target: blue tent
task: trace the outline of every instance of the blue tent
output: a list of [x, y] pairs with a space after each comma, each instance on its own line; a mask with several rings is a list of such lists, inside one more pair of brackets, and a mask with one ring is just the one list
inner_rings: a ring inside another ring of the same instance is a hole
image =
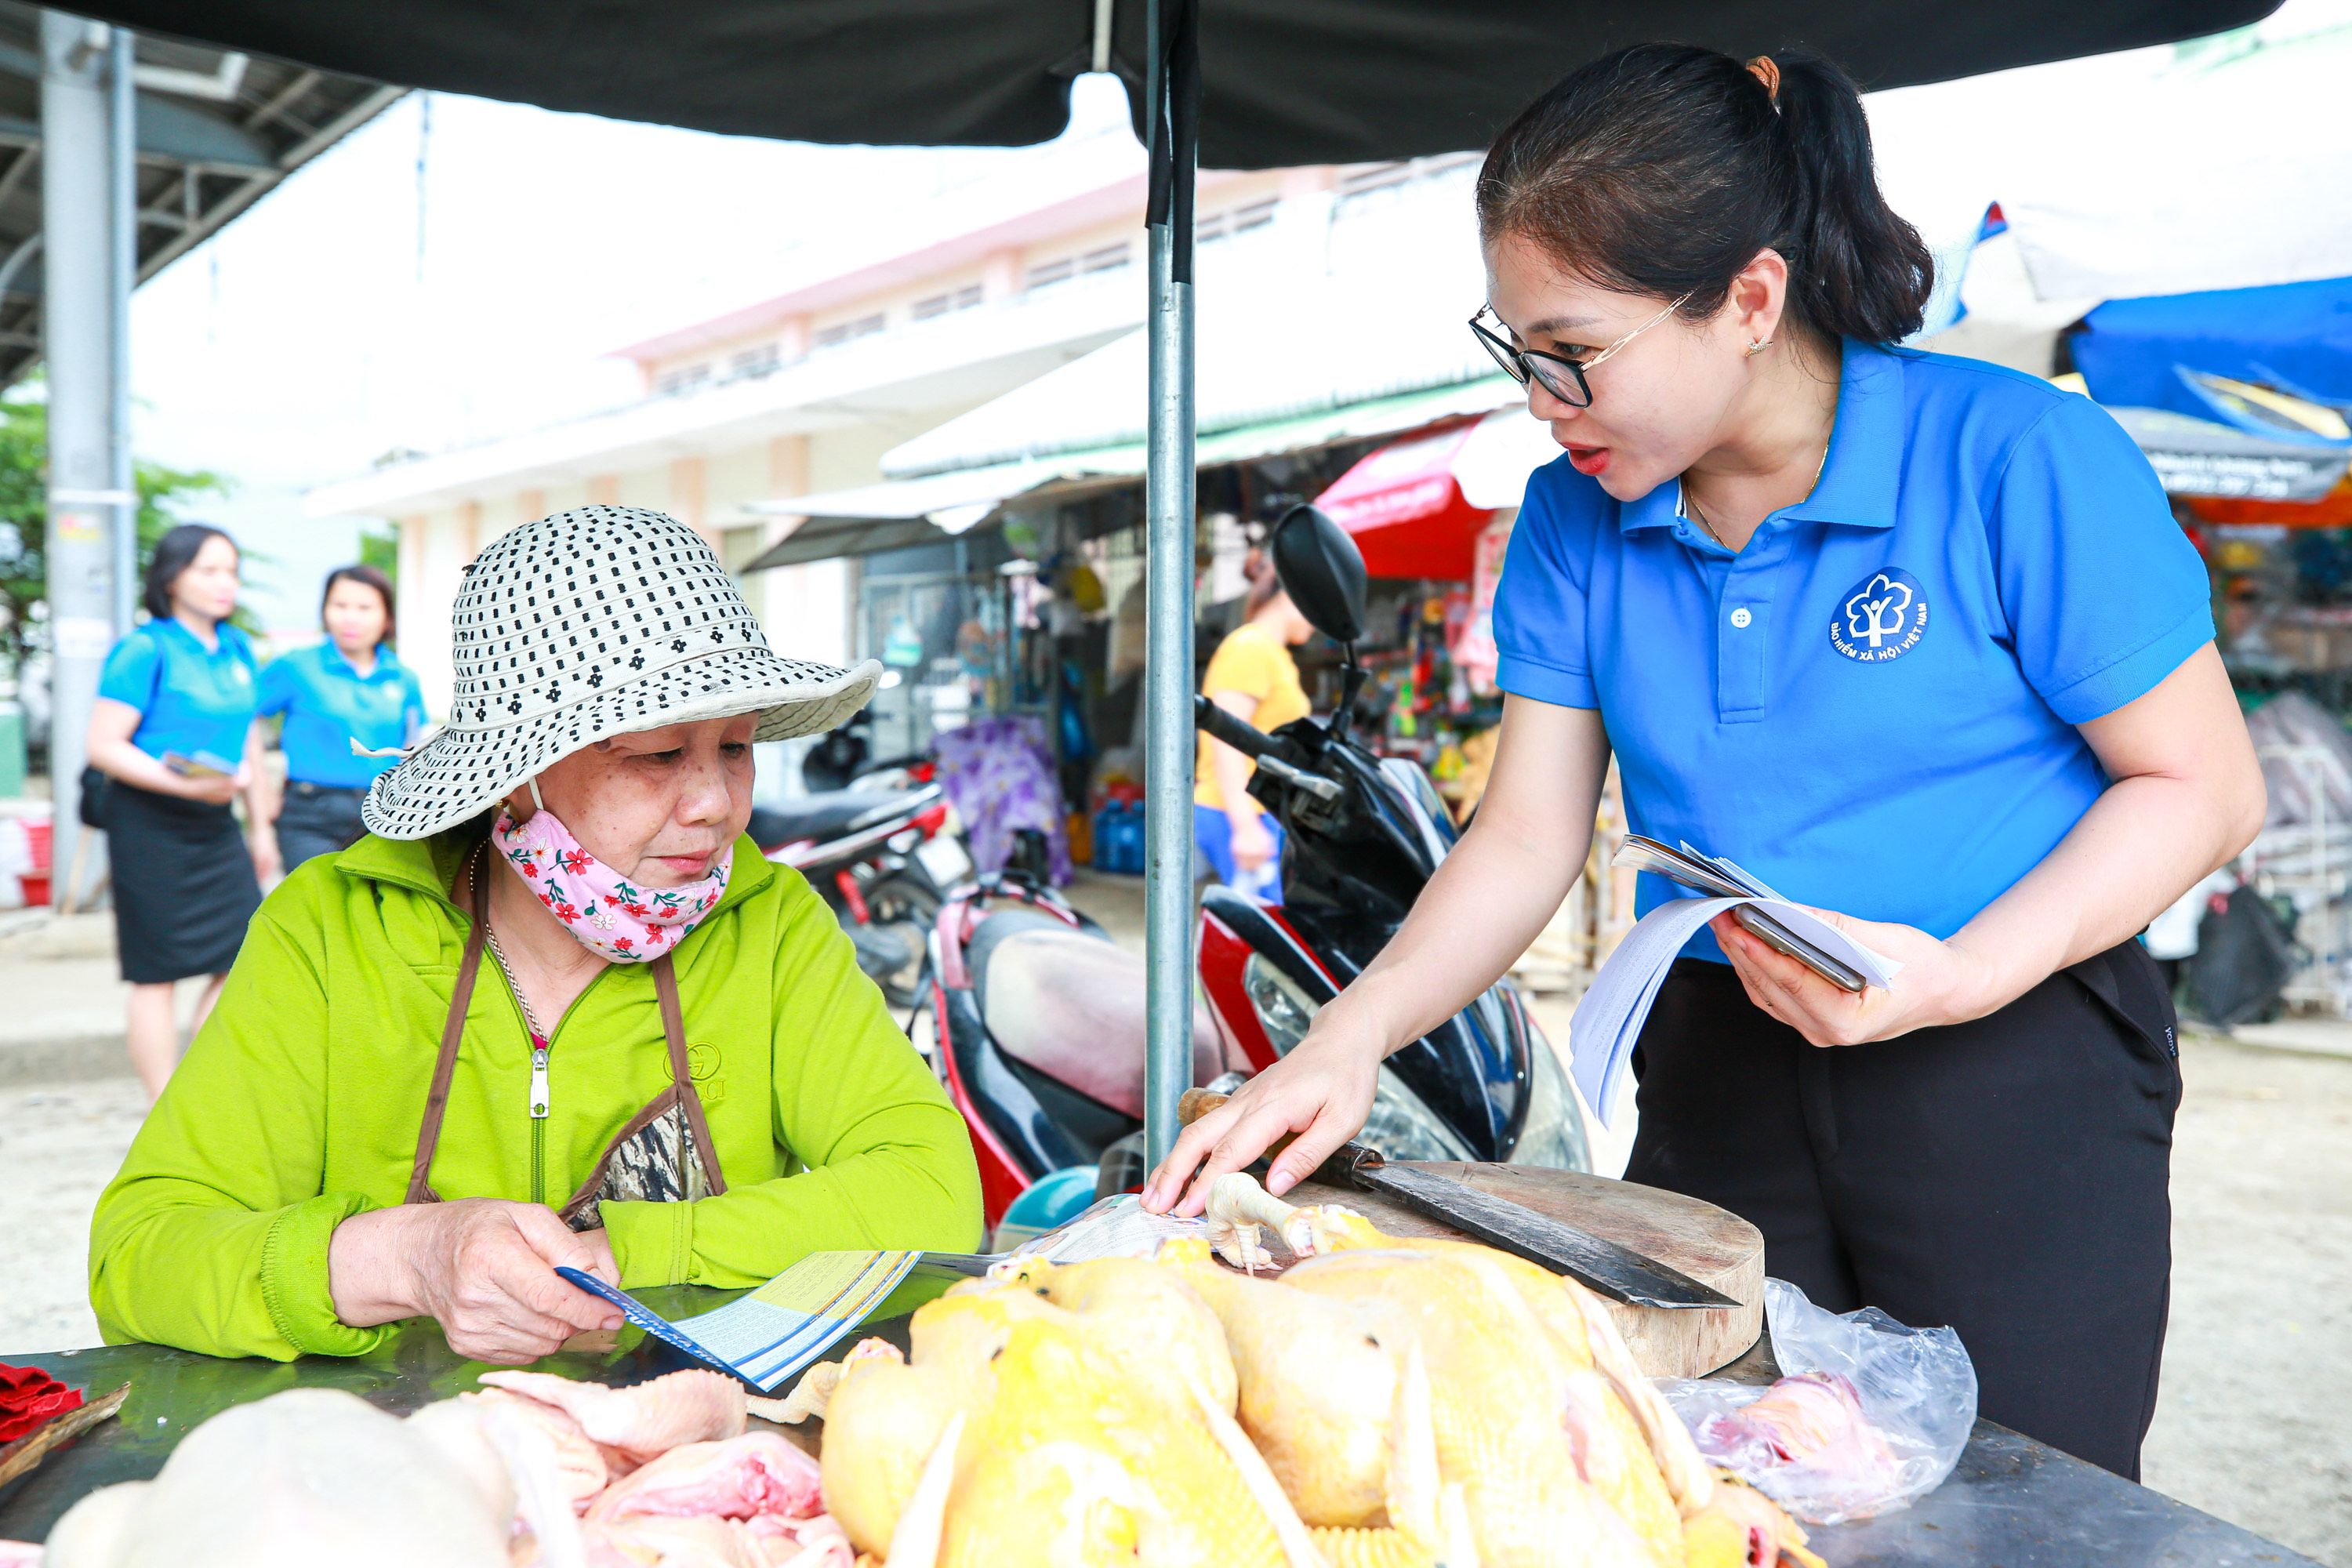
[[2194, 375], [2217, 375], [2254, 383], [2325, 405], [2352, 405], [2352, 277], [2285, 285], [2110, 301], [2095, 309], [2069, 340], [2074, 360], [2096, 401], [2113, 406], [2163, 408], [2203, 419], [2246, 425], [2199, 387]]

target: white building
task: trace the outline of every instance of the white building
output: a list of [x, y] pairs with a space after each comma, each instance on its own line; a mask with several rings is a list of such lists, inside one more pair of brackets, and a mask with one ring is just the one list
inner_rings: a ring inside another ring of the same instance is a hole
[[[509, 527], [550, 512], [597, 501], [663, 510], [696, 527], [738, 569], [793, 530], [797, 518], [751, 507], [876, 483], [886, 451], [1139, 328], [1145, 302], [1141, 154], [1129, 145], [1076, 150], [1062, 195], [908, 253], [796, 286], [772, 298], [616, 351], [640, 369], [644, 396], [624, 407], [452, 450], [401, 460], [308, 493], [309, 516], [362, 515], [394, 522], [399, 541], [401, 646], [437, 710], [448, 689], [447, 614], [465, 564]], [[1316, 169], [1202, 176], [1199, 223], [1205, 253], [1245, 248], [1320, 269], [1319, 245], [1276, 246], [1302, 216], [1327, 214], [1339, 171]], [[781, 651], [836, 661], [852, 656], [847, 563], [835, 560], [760, 573], [746, 580], [747, 595]]]

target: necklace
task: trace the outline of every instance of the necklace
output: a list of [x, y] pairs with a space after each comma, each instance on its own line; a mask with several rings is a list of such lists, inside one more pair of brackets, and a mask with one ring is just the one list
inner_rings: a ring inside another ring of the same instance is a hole
[[[509, 963], [503, 952], [494, 925], [488, 915], [488, 902], [487, 892], [483, 901], [484, 914], [484, 932], [489, 950], [508, 984], [529, 1030], [536, 1041], [544, 1041], [549, 1037], [540, 1025]], [[479, 876], [486, 872], [488, 862], [487, 848], [476, 859], [474, 874]]]
[[[1681, 482], [1681, 493], [1685, 510], [1698, 521], [1710, 539], [1727, 551], [1731, 548], [1716, 529], [1697, 502], [1685, 477]], [[1826, 444], [1807, 493], [1807, 498], [1816, 489], [1825, 469], [1828, 447]]]

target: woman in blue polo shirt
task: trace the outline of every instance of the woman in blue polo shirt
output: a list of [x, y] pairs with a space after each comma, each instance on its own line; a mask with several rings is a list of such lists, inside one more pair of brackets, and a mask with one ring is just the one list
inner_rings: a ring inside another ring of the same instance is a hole
[[[1365, 1121], [1380, 1060], [1468, 1003], [1529, 944], [1582, 867], [1609, 755], [1618, 757], [1632, 827], [1730, 858], [1904, 965], [1892, 988], [1849, 995], [1722, 920], [1672, 967], [1635, 1053], [1640, 1124], [1627, 1177], [1717, 1202], [1763, 1230], [1769, 1268], [1836, 1311], [1870, 1302], [1913, 1324], [1954, 1324], [1977, 1363], [1983, 1414], [2128, 1476], [2153, 1408], [2168, 1288], [2168, 1150], [2179, 1085], [2169, 1000], [2135, 932], [2252, 838], [2264, 813], [2262, 779], [2212, 638], [2206, 576], [2132, 440], [2095, 404], [2006, 369], [1889, 348], [1920, 328], [1930, 258], [1876, 190], [1864, 114], [1850, 80], [1817, 58], [1741, 62], [1691, 46], [1640, 46], [1588, 65], [1537, 100], [1490, 150], [1476, 191], [1490, 293], [1475, 326], [1566, 452], [1530, 480], [1494, 616], [1507, 710], [1482, 811], [1399, 934], [1291, 1054], [1183, 1134], [1145, 1200], [1198, 1210], [1206, 1182], [1298, 1131], [1268, 1184], [1284, 1191]], [[1644, 877], [1643, 909], [1676, 893]]]
[[259, 717], [284, 716], [280, 744], [285, 754], [288, 782], [274, 829], [278, 856], [289, 873], [310, 858], [347, 849], [366, 833], [359, 810], [368, 785], [398, 758], [362, 756], [351, 744], [394, 753], [413, 741], [425, 723], [424, 702], [416, 677], [395, 658], [388, 640], [394, 624], [394, 585], [377, 568], [355, 563], [330, 573], [322, 593], [321, 620], [328, 640], [275, 658], [260, 674]]
[[87, 738], [88, 761], [110, 778], [104, 806], [121, 972], [131, 985], [125, 1035], [132, 1065], [152, 1098], [161, 1091], [179, 1058], [175, 982], [198, 975], [210, 977], [194, 1013], [194, 1028], [207, 1016], [260, 900], [259, 880], [277, 874], [276, 852], [264, 826], [247, 846], [229, 804], [244, 793], [249, 821], [266, 825], [269, 811], [259, 779], [255, 658], [249, 641], [228, 620], [237, 603], [239, 553], [231, 537], [216, 528], [186, 523], [163, 534], [145, 574], [143, 605], [151, 617], [115, 646], [104, 665]]

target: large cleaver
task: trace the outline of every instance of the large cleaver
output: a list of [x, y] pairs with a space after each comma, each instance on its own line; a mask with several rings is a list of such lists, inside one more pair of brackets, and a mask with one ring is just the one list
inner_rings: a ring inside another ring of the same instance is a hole
[[[1573, 1279], [1610, 1299], [1635, 1305], [1669, 1310], [1738, 1308], [1739, 1303], [1675, 1268], [1625, 1247], [1460, 1182], [1404, 1165], [1392, 1164], [1375, 1148], [1349, 1141], [1334, 1152], [1309, 1178], [1325, 1184], [1379, 1194], [1465, 1234]], [[1195, 1088], [1183, 1093], [1179, 1119], [1187, 1125], [1225, 1101], [1225, 1096]]]

